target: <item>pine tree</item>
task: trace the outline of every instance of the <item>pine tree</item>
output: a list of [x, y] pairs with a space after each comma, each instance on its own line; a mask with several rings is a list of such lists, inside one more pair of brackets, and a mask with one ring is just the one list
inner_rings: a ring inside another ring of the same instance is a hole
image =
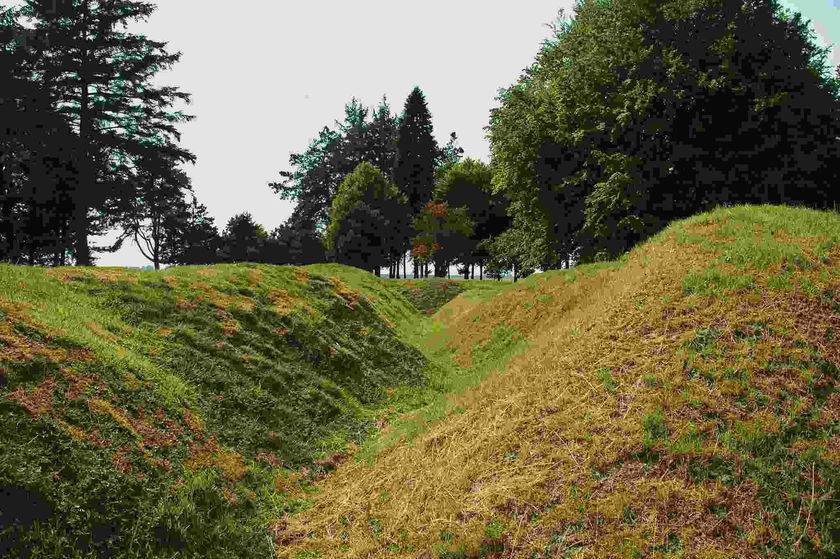
[[417, 215], [432, 197], [435, 174], [435, 164], [440, 153], [433, 135], [432, 119], [423, 92], [416, 86], [407, 98], [403, 114], [400, 120], [397, 143], [397, 155], [393, 171], [393, 178], [400, 190], [406, 196], [412, 215]]
[[19, 10], [8, 9], [0, 11], [0, 259], [23, 264], [64, 264], [68, 245], [69, 220], [73, 207], [72, 199], [75, 188], [71, 129], [52, 105], [43, 82], [35, 71], [43, 41], [19, 23]]
[[[397, 154], [393, 172], [393, 179], [407, 200], [411, 218], [418, 216], [427, 203], [431, 200], [435, 177], [435, 168], [441, 153], [434, 138], [432, 120], [424, 95], [419, 87], [415, 87], [407, 98], [400, 120], [397, 142]], [[414, 262], [414, 277], [418, 276], [417, 262]], [[414, 232], [407, 231], [406, 237], [410, 238]]]
[[396, 145], [398, 129], [396, 117], [391, 114], [391, 108], [384, 96], [381, 103], [373, 113], [371, 122], [368, 129], [368, 148], [365, 160], [379, 168], [385, 175], [390, 175], [393, 169], [397, 153]]
[[208, 214], [207, 209], [203, 204], [199, 204], [194, 195], [187, 207], [186, 220], [180, 229], [180, 238], [170, 245], [176, 249], [175, 253], [168, 257], [171, 263], [185, 265], [214, 264], [219, 260], [219, 252], [221, 244], [221, 237], [212, 217]]
[[[114, 197], [117, 185], [125, 180], [126, 167], [120, 163], [146, 146], [163, 144], [179, 137], [176, 125], [192, 118], [171, 108], [178, 101], [188, 102], [190, 96], [173, 87], [154, 86], [153, 78], [159, 71], [169, 68], [179, 60], [181, 53], [169, 54], [166, 45], [126, 31], [128, 23], [147, 19], [155, 9], [155, 4], [131, 0], [66, 0], [62, 2], [27, 0], [22, 13], [34, 21], [37, 32], [45, 41], [37, 69], [49, 91], [51, 100], [69, 122], [74, 132], [79, 186], [74, 198], [73, 236], [76, 264], [89, 265], [93, 260], [88, 237], [97, 224], [92, 211], [105, 205]], [[179, 149], [179, 160], [191, 160], [194, 156]]]

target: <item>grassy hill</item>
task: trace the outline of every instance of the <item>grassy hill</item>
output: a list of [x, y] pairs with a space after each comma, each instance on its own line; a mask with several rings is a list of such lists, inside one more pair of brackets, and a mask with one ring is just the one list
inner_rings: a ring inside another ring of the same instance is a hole
[[284, 486], [305, 486], [341, 461], [348, 446], [361, 441], [389, 411], [392, 391], [421, 394], [431, 371], [426, 357], [409, 342], [422, 318], [397, 289], [359, 270], [337, 266], [294, 268], [229, 264], [204, 268], [177, 268], [158, 273], [108, 269], [32, 269], [0, 265], [0, 556], [81, 557], [113, 556], [140, 557], [177, 556], [264, 557], [272, 553], [267, 523], [298, 505], [284, 495]]
[[384, 446], [372, 460], [347, 461], [307, 495], [304, 509], [284, 520], [277, 536], [280, 557], [417, 557], [428, 558], [507, 557], [833, 557], [840, 549], [840, 509], [836, 501], [840, 484], [840, 400], [837, 389], [840, 360], [840, 215], [780, 207], [736, 207], [705, 214], [675, 224], [619, 261], [538, 275], [483, 301], [458, 297], [439, 312], [436, 318], [456, 362], [469, 366], [496, 339], [521, 339], [523, 344], [502, 344], [514, 357], [504, 370], [456, 396], [444, 420], [430, 423], [407, 442]]
[[301, 268], [233, 265], [140, 272], [112, 269], [47, 270], [0, 266], [0, 557], [286, 557], [297, 559], [348, 557], [476, 558], [481, 557], [832, 557], [840, 548], [837, 496], [840, 485], [840, 215], [788, 208], [739, 206], [681, 221], [619, 261], [536, 275], [514, 285], [491, 282], [395, 282], [334, 264]]

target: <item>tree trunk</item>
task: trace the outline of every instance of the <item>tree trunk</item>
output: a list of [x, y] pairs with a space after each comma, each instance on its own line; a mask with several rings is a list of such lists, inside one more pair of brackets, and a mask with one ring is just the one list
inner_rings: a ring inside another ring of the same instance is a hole
[[374, 273], [377, 277], [381, 277], [381, 267], [378, 266], [374, 268]]
[[156, 216], [153, 226], [153, 237], [152, 237], [154, 245], [153, 248], [153, 262], [155, 270], [160, 270], [160, 245], [161, 235], [160, 216]]
[[517, 263], [514, 263], [513, 268], [513, 281], [515, 284], [518, 280], [518, 267]]
[[[92, 155], [90, 142], [92, 127], [88, 86], [86, 76], [82, 75], [79, 112], [80, 158], [78, 187], [74, 197], [74, 242], [76, 265], [81, 266], [90, 266], [92, 262], [88, 237], [90, 226], [88, 217], [89, 203], [88, 193], [94, 188], [95, 174], [92, 163]], [[82, 54], [82, 73], [86, 72], [87, 60], [87, 53]]]
[[403, 262], [403, 278], [407, 279], [407, 257], [405, 253], [404, 253], [402, 258]]
[[480, 272], [480, 280], [483, 280], [483, 270], [484, 266], [482, 262], [479, 266]]

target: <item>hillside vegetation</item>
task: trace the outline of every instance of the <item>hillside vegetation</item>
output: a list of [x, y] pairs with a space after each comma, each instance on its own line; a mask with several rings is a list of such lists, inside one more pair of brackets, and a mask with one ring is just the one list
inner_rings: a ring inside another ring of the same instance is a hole
[[477, 557], [833, 557], [839, 549], [837, 493], [840, 488], [840, 401], [837, 390], [840, 350], [840, 215], [810, 210], [765, 206], [726, 208], [676, 223], [619, 261], [536, 275], [486, 300], [458, 297], [438, 312], [438, 326], [455, 362], [467, 368], [499, 337], [523, 342], [496, 346], [514, 357], [505, 368], [454, 398], [445, 417], [398, 443], [383, 446], [372, 460], [346, 461], [320, 484], [317, 491], [297, 494], [306, 501], [301, 511], [283, 518], [277, 536], [279, 557], [372, 557], [472, 558]]
[[[302, 268], [243, 265], [223, 265], [203, 268], [176, 268], [157, 273], [110, 269], [36, 269], [0, 265], [0, 556], [83, 557], [184, 557], [266, 557], [274, 547], [266, 529], [270, 521], [298, 505], [286, 496], [286, 486], [305, 486], [341, 461], [348, 446], [360, 442], [387, 414], [411, 406], [410, 394], [422, 394], [431, 370], [427, 358], [409, 342], [422, 319], [397, 289], [363, 271], [332, 264]], [[393, 391], [400, 390], [402, 405], [393, 407]]]
[[840, 467], [840, 215], [810, 210], [765, 206], [727, 208], [676, 223], [620, 260], [531, 276], [520, 283], [390, 281], [339, 264], [292, 267], [225, 265], [141, 272], [118, 269], [0, 268], [0, 557], [287, 557], [295, 559], [346, 557], [478, 558], [507, 557], [832, 557], [838, 550]]
[[455, 280], [430, 277], [423, 279], [415, 279], [397, 280], [406, 298], [420, 311], [431, 316], [447, 303], [462, 293], [469, 292], [471, 297], [498, 292], [509, 285], [506, 283], [477, 280]]

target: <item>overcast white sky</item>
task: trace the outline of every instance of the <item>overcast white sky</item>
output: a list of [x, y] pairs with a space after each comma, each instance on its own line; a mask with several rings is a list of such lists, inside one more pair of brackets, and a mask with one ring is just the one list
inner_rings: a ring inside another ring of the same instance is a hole
[[[172, 71], [162, 74], [160, 82], [178, 86], [194, 98], [187, 111], [198, 118], [182, 126], [182, 145], [197, 154], [198, 164], [187, 168], [197, 194], [222, 228], [233, 214], [248, 211], [270, 231], [290, 216], [292, 204], [281, 201], [267, 185], [288, 167], [289, 153], [302, 151], [322, 127], [342, 117], [344, 104], [354, 96], [371, 106], [386, 94], [395, 113], [401, 110], [407, 93], [417, 84], [425, 91], [439, 142], [445, 142], [450, 132], [456, 131], [466, 155], [489, 160], [489, 147], [484, 131], [498, 89], [510, 85], [531, 62], [549, 31], [545, 24], [553, 20], [561, 7], [570, 8], [574, 0], [525, 0], [518, 2], [495, 0], [362, 0], [302, 1], [240, 0], [222, 10], [220, 3], [203, 0], [160, 0], [153, 18], [137, 28], [154, 40], [168, 41], [170, 51], [182, 51], [182, 60]], [[814, 21], [818, 30], [840, 44], [839, 0], [796, 0], [795, 6]], [[100, 256], [99, 265], [141, 266], [147, 263], [135, 248], [126, 247], [118, 253]], [[834, 64], [840, 62], [835, 48]]]

